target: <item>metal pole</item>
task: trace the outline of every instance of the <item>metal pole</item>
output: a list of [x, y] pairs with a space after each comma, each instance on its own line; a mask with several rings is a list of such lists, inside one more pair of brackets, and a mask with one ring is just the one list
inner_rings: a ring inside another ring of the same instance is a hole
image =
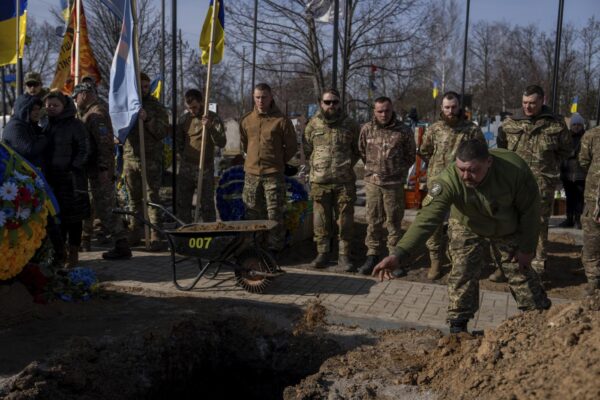
[[342, 66], [343, 67], [342, 72], [341, 100], [343, 110], [346, 111], [345, 105], [346, 91], [346, 87], [348, 76], [348, 71], [349, 57], [350, 47], [349, 45], [351, 33], [351, 20], [352, 0], [346, 0], [345, 15], [344, 43], [343, 61]]
[[3, 65], [1, 69], [2, 87], [2, 103], [3, 123], [3, 127], [7, 126], [6, 125], [6, 98], [5, 93], [6, 89], [5, 78], [5, 68]]
[[163, 105], [165, 105], [165, 100], [164, 96], [165, 88], [165, 43], [165, 0], [161, 0], [161, 35], [160, 58], [160, 77], [161, 81], [160, 100]]
[[79, 60], [80, 50], [80, 26], [81, 4], [81, 0], [77, 0], [75, 5], [76, 9], [76, 18], [75, 41], [75, 58], [74, 85], [77, 85], [79, 83], [80, 75], [80, 64]]
[[241, 111], [240, 115], [243, 115], [245, 110], [245, 96], [244, 87], [245, 81], [244, 83], [245, 77], [245, 67], [246, 63], [245, 61], [246, 49], [247, 48], [243, 47], [242, 61], [241, 80], [240, 92], [241, 98]]
[[16, 67], [16, 76], [15, 74], [16, 82], [16, 88], [17, 96], [23, 95], [22, 78], [22, 65], [20, 55], [20, 4], [21, 0], [16, 0], [16, 60], [17, 58]]
[[596, 126], [600, 126], [600, 80], [599, 78], [598, 93], [598, 102], [596, 114]]
[[[148, 199], [147, 172], [147, 168], [145, 146], [144, 125], [138, 116], [138, 123], [140, 147], [141, 175], [142, 181], [143, 211], [144, 220], [149, 220], [148, 209]], [[136, 73], [136, 78], [139, 98], [142, 99], [140, 70], [139, 57], [139, 43], [137, 5], [136, 0], [130, 0], [133, 19], [133, 41], [134, 65]], [[144, 223], [145, 246], [148, 251], [150, 248], [150, 228]]]
[[[254, 5], [254, 16], [253, 35], [252, 58], [252, 68], [251, 79], [252, 83], [251, 88], [253, 94], [255, 83], [256, 60], [257, 34], [257, 30], [258, 8], [258, 0], [255, 0]], [[251, 100], [251, 107], [252, 105], [252, 98]]]
[[[214, 48], [214, 40], [217, 15], [218, 15], [217, 10], [221, 6], [221, 2], [218, 0], [213, 2], [212, 19], [210, 38], [209, 57], [207, 68], [207, 76], [204, 100], [204, 111], [203, 116], [208, 116], [209, 112], [209, 107], [210, 90]], [[208, 133], [206, 125], [203, 125], [202, 138], [200, 156], [198, 171], [197, 189], [194, 222], [199, 222], [202, 194], [206, 143], [206, 137]], [[214, 179], [211, 175], [209, 178]]]
[[332, 87], [337, 90], [337, 74], [338, 52], [339, 30], [339, 0], [334, 0], [334, 18], [333, 25], [334, 23], [333, 32], [333, 49], [332, 66]]
[[557, 100], [559, 91], [558, 88], [558, 79], [560, 60], [560, 53], [562, 33], [563, 12], [564, 8], [564, 0], [559, 0], [559, 6], [556, 31], [555, 46], [554, 65], [553, 72], [552, 95], [552, 110], [556, 115], [558, 108]]
[[465, 95], [466, 66], [467, 64], [468, 40], [469, 19], [470, 11], [470, 0], [467, 0], [466, 12], [465, 31], [464, 37], [463, 60], [462, 78], [461, 89], [461, 96], [460, 98], [461, 108], [463, 107]]
[[173, 154], [172, 159], [172, 204], [173, 214], [176, 215], [177, 201], [176, 189], [177, 187], [177, 119], [178, 116], [177, 111], [177, 33], [177, 0], [172, 0], [172, 8], [171, 12], [172, 24], [172, 42], [171, 46], [172, 66], [172, 78], [171, 89], [172, 97], [171, 101], [172, 135], [172, 150]]
[[185, 106], [183, 97], [185, 92], [184, 83], [183, 62], [183, 50], [182, 31], [183, 30], [179, 29], [179, 74], [180, 92], [182, 96], [181, 104], [182, 106], [182, 110]]

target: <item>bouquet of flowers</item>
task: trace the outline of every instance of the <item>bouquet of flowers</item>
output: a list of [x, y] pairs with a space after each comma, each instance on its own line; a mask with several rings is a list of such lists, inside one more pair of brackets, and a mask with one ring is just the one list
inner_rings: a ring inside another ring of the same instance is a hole
[[53, 198], [41, 173], [13, 150], [4, 144], [0, 144], [0, 253], [3, 259], [0, 265], [0, 281], [9, 279], [17, 275], [29, 261], [40, 246], [46, 234], [47, 214], [55, 215], [57, 207], [51, 200]]

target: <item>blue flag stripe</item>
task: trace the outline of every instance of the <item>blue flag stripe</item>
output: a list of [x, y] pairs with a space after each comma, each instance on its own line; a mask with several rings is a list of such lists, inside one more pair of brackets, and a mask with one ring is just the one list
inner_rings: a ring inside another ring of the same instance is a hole
[[[13, 0], [3, 0], [0, 6], [0, 21], [4, 21], [9, 20], [16, 17], [16, 2]], [[27, 8], [27, 0], [20, 0], [20, 11], [19, 15], [22, 16], [24, 12]]]

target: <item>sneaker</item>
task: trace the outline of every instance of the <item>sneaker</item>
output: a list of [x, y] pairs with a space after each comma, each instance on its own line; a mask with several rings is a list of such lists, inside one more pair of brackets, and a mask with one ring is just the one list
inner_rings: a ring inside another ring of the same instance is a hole
[[371, 275], [372, 271], [379, 261], [379, 256], [375, 255], [369, 255], [366, 260], [365, 262], [358, 270], [361, 274], [366, 275]]
[[311, 266], [315, 268], [326, 268], [329, 262], [329, 257], [328, 253], [319, 253], [315, 259], [311, 262]]

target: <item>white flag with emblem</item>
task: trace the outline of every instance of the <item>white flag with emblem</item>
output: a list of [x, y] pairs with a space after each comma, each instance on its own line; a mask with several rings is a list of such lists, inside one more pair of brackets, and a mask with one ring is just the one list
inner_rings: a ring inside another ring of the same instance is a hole
[[[308, 0], [306, 7], [306, 12], [312, 15], [315, 20], [319, 22], [328, 23], [333, 23], [335, 11], [334, 9], [335, 7], [334, 0]], [[339, 17], [343, 19], [343, 11], [345, 8], [345, 0], [339, 0]]]

